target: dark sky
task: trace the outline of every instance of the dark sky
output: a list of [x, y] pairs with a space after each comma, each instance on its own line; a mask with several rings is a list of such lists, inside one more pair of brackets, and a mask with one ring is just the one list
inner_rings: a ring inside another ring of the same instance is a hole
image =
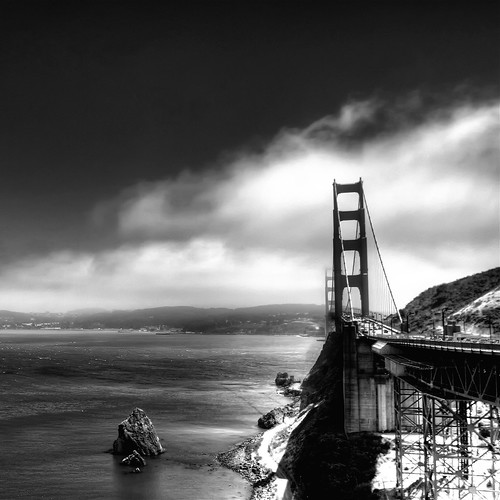
[[283, 129], [302, 129], [325, 116], [338, 113], [344, 103], [377, 97], [390, 101], [411, 92], [444, 96], [461, 88], [473, 89], [473, 95], [498, 96], [499, 71], [498, 2], [330, 2], [178, 2], [158, 6], [158, 1], [2, 1], [0, 7], [0, 238], [0, 256], [4, 265], [26, 255], [39, 255], [56, 250], [96, 250], [117, 245], [117, 235], [105, 224], [95, 224], [95, 209], [141, 183], [172, 179], [184, 172], [199, 173], [218, 166], [241, 152], [258, 155]]

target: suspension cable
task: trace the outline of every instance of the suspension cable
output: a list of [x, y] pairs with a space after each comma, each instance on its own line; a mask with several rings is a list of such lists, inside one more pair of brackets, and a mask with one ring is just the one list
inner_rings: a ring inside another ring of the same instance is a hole
[[386, 272], [384, 264], [381, 255], [379, 247], [375, 233], [366, 198], [363, 191], [364, 202], [370, 225], [375, 245], [382, 269], [389, 291], [392, 302], [396, 310], [399, 320], [402, 324], [402, 320], [399, 309], [397, 307], [392, 291]]

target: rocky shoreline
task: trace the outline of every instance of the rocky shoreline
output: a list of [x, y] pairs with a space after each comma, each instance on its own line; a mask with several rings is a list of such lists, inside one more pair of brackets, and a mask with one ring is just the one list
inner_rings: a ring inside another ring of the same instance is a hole
[[242, 476], [252, 485], [253, 491], [251, 500], [275, 500], [275, 472], [262, 464], [259, 459], [258, 450], [262, 443], [264, 432], [257, 435], [238, 444], [229, 451], [217, 455], [217, 459], [220, 464], [238, 473]]
[[[227, 452], [219, 454], [217, 458], [220, 464], [240, 474], [252, 485], [253, 492], [250, 500], [290, 500], [294, 498], [312, 498], [323, 499], [330, 498], [333, 491], [337, 499], [350, 500], [381, 498], [389, 493], [387, 489], [389, 476], [393, 477], [396, 473], [379, 470], [377, 466], [384, 462], [393, 469], [394, 463], [389, 457], [378, 459], [388, 452], [391, 447], [390, 440], [374, 433], [361, 433], [347, 437], [343, 429], [341, 378], [336, 360], [341, 350], [335, 339], [327, 343], [313, 368], [304, 382], [294, 389], [302, 394], [294, 397], [292, 403], [270, 411], [259, 419], [259, 426], [268, 430], [240, 443]], [[276, 382], [279, 392], [283, 390], [279, 383], [283, 380], [288, 388], [295, 385], [295, 381], [286, 374], [278, 374]]]
[[277, 477], [278, 464], [286, 447], [288, 437], [306, 411], [299, 412], [300, 402], [297, 397], [292, 403], [274, 409], [266, 415], [282, 417], [281, 421], [271, 428], [236, 445], [228, 451], [218, 454], [216, 458], [220, 464], [240, 474], [252, 485], [253, 492], [250, 500], [276, 500], [283, 497], [280, 493], [286, 480]]

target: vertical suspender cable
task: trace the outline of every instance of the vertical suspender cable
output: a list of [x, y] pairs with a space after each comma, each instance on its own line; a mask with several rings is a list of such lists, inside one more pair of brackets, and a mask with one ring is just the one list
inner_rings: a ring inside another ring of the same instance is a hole
[[399, 320], [402, 324], [402, 319], [398, 308], [397, 307], [387, 276], [381, 255], [379, 247], [375, 234], [371, 218], [366, 199], [363, 191], [363, 196], [365, 205], [369, 220], [371, 229], [378, 255], [382, 268], [385, 279], [388, 286], [389, 291], [392, 302], [396, 310]]

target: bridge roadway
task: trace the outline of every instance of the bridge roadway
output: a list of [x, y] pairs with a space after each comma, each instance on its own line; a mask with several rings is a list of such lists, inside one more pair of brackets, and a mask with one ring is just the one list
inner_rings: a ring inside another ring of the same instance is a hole
[[385, 359], [385, 368], [393, 375], [434, 396], [445, 398], [465, 398], [500, 406], [500, 344], [489, 342], [482, 342], [439, 340], [424, 338], [409, 338], [404, 334], [394, 335], [380, 334], [378, 335], [360, 335], [372, 344], [372, 351]]
[[382, 335], [365, 335], [366, 338], [377, 341], [380, 340], [396, 345], [405, 346], [411, 348], [432, 349], [442, 351], [487, 355], [500, 356], [500, 344], [492, 342], [464, 341], [440, 340], [425, 338], [408, 337], [407, 335], [401, 334], [398, 336], [380, 334]]

